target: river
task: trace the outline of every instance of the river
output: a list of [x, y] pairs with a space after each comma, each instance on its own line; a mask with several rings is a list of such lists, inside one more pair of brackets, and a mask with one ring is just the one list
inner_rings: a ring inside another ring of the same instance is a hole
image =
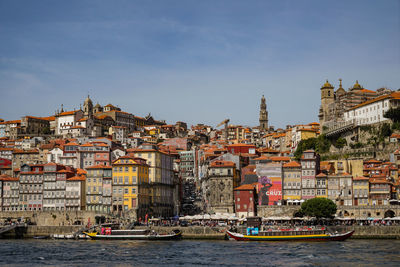
[[3, 239], [0, 243], [0, 266], [115, 266], [224, 266], [381, 266], [400, 266], [400, 240], [360, 240], [352, 239], [342, 242], [248, 242], [226, 241], [194, 241], [188, 240], [159, 242], [137, 241], [51, 240], [43, 240], [25, 239], [21, 240]]

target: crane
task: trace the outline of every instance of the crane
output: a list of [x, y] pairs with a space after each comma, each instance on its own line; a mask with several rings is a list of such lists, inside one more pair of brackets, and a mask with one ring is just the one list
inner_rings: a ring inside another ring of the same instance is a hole
[[227, 141], [228, 137], [228, 124], [230, 120], [229, 119], [225, 119], [225, 120], [218, 124], [216, 127], [218, 127], [224, 124], [225, 125], [224, 134], [224, 140]]

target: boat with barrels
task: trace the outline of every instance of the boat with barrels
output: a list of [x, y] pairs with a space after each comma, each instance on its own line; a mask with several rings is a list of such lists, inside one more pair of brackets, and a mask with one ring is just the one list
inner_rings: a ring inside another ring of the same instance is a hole
[[276, 227], [267, 229], [263, 228], [266, 227], [261, 224], [261, 217], [253, 216], [255, 217], [247, 217], [247, 229], [245, 230], [246, 234], [238, 233], [234, 231], [234, 229], [227, 231], [226, 233], [229, 237], [234, 239], [238, 241], [289, 241], [298, 240], [321, 241], [342, 241], [347, 239], [351, 237], [354, 231], [344, 232], [345, 233], [331, 232], [325, 227], [321, 226], [314, 226], [310, 227], [306, 226], [290, 228], [280, 227], [282, 228]]
[[225, 232], [229, 235], [228, 236], [238, 241], [291, 241], [295, 240], [320, 241], [343, 241], [351, 237], [354, 232], [355, 231], [351, 231], [343, 233], [329, 233], [326, 228], [314, 229], [303, 228], [301, 229], [284, 229], [265, 231], [257, 231], [251, 232], [246, 235], [229, 231]]
[[153, 230], [145, 229], [119, 230], [114, 230], [110, 229], [102, 229], [102, 232], [100, 234], [96, 232], [90, 233], [85, 232], [85, 234], [92, 239], [109, 240], [176, 240], [182, 238], [182, 232], [179, 230], [174, 230], [170, 233], [162, 234], [163, 233], [158, 233]]

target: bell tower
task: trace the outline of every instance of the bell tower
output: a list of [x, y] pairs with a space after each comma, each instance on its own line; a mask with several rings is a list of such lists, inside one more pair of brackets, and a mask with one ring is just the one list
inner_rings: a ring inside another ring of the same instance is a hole
[[335, 101], [334, 87], [326, 80], [326, 82], [321, 88], [321, 105], [319, 113], [319, 117], [320, 123], [321, 125], [328, 120], [327, 119], [327, 118], [329, 114], [329, 105]]
[[93, 114], [93, 105], [92, 101], [89, 96], [88, 94], [88, 96], [84, 102], [84, 107], [83, 105], [84, 111], [83, 109], [84, 113], [84, 117], [89, 118], [91, 118]]
[[266, 104], [266, 100], [264, 96], [264, 94], [261, 99], [260, 109], [260, 113], [259, 118], [260, 128], [263, 130], [268, 130], [268, 113], [266, 109], [267, 108]]

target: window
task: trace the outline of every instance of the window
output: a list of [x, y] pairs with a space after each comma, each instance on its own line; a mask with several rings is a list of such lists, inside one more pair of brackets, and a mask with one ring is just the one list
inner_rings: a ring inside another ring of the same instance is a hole
[[131, 192], [133, 193], [131, 194], [136, 194], [136, 188], [132, 188]]
[[124, 191], [125, 194], [128, 194], [129, 191], [128, 188], [125, 188]]

